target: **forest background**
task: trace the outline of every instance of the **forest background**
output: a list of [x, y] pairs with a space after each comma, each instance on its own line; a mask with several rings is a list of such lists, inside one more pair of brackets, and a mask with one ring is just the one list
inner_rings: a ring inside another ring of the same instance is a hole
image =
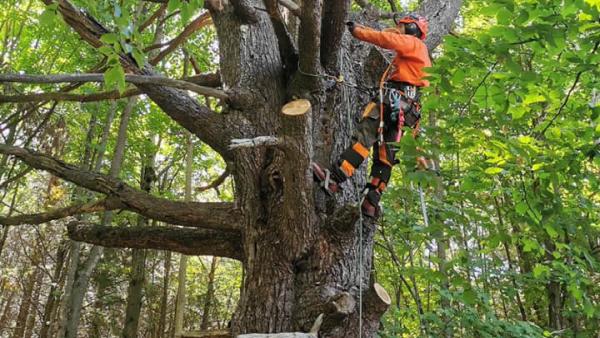
[[[380, 337], [600, 337], [600, 2], [596, 0], [465, 0], [453, 29], [433, 52], [432, 84], [424, 95], [424, 135], [419, 139], [403, 138], [404, 156], [383, 199], [384, 214], [375, 238], [374, 279], [388, 290], [393, 302], [381, 322]], [[179, 331], [225, 330], [237, 304], [243, 271], [237, 260], [191, 254], [189, 258], [164, 250], [106, 248], [69, 240], [77, 238], [77, 228], [66, 229], [74, 217], [52, 221], [22, 216], [66, 208], [75, 201], [90, 201], [90, 194], [45, 172], [34, 170], [11, 155], [0, 154], [0, 337], [56, 337], [68, 330], [67, 313], [80, 310], [80, 318], [75, 325], [80, 337], [132, 336], [169, 337]], [[3, 82], [0, 97], [0, 143], [32, 149], [119, 179], [163, 198], [200, 201], [232, 201], [235, 191], [224, 160], [125, 83], [124, 72], [111, 49], [99, 51], [81, 41], [61, 19], [56, 7], [33, 0], [4, 0], [0, 5], [0, 74], [67, 74], [103, 70], [105, 83], [87, 83], [74, 88]], [[78, 0], [72, 2], [103, 22], [134, 34], [143, 45], [127, 45], [135, 59], [157, 59], [157, 69], [173, 78], [193, 77], [216, 71], [219, 59], [214, 30], [199, 1], [158, 3], [151, 2]], [[86, 216], [110, 227], [161, 226], [160, 222], [129, 213], [104, 211]], [[439, 160], [440, 177], [411, 170], [416, 144]], [[408, 11], [417, 7], [418, 2], [370, 1], [380, 11]], [[423, 188], [428, 217], [425, 221], [418, 186]], [[81, 303], [68, 301], [70, 293], [81, 292]], [[356, 1], [351, 10], [361, 12], [367, 1]], [[217, 100], [197, 97], [218, 110]], [[109, 45], [119, 38], [108, 34], [102, 40]], [[108, 210], [105, 205], [86, 204], [89, 209]], [[131, 234], [151, 243], [152, 235]], [[448, 247], [442, 256], [437, 248], [440, 242]], [[182, 31], [189, 33], [173, 44]], [[184, 283], [187, 302], [181, 298]]]

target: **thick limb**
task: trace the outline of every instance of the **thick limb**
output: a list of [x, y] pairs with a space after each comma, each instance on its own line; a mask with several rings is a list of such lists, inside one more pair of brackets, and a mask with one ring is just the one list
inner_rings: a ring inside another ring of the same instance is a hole
[[224, 230], [237, 230], [240, 225], [241, 216], [231, 203], [206, 203], [174, 201], [153, 196], [145, 192], [135, 189], [120, 181], [98, 173], [83, 170], [46, 155], [30, 151], [26, 149], [0, 144], [0, 153], [14, 156], [25, 163], [34, 168], [44, 170], [84, 188], [104, 194], [119, 201], [122, 205], [122, 209], [133, 211], [149, 218], [163, 221], [168, 223], [194, 227]]

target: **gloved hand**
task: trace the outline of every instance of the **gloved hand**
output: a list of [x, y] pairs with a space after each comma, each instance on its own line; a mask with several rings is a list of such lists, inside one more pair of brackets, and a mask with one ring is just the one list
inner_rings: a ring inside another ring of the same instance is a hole
[[349, 32], [352, 33], [356, 26], [356, 25], [353, 21], [349, 21], [347, 22], [346, 23], [346, 24], [348, 27]]

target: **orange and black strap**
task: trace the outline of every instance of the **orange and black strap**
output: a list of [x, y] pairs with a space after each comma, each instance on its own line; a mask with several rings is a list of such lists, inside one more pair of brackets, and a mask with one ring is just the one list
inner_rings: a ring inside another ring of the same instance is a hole
[[356, 142], [354, 145], [342, 153], [341, 158], [340, 168], [344, 173], [347, 177], [351, 177], [354, 173], [355, 169], [359, 167], [362, 162], [367, 158], [369, 154], [369, 150], [363, 145], [359, 142]]

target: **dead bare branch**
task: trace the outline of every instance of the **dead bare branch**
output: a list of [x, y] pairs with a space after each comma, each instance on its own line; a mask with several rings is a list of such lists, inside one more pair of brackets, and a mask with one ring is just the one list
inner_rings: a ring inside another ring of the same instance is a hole
[[[143, 75], [125, 74], [125, 81], [131, 83], [139, 85], [150, 84], [170, 87], [192, 91], [202, 95], [215, 97], [221, 99], [228, 99], [229, 97], [224, 91], [213, 88], [200, 86], [194, 83], [160, 76]], [[75, 83], [90, 82], [104, 82], [104, 74], [70, 74], [48, 75], [12, 74], [0, 74], [0, 82], [40, 83], [58, 83], [71, 82]]]
[[123, 205], [116, 199], [103, 199], [103, 200], [77, 204], [64, 208], [58, 209], [43, 213], [30, 214], [7, 217], [0, 216], [0, 225], [8, 225], [39, 224], [45, 223], [54, 220], [62, 219], [70, 216], [89, 213], [119, 209]]
[[179, 35], [167, 43], [168, 47], [160, 52], [157, 56], [153, 58], [148, 62], [152, 65], [155, 65], [159, 62], [165, 57], [179, 47], [190, 36], [201, 28], [213, 23], [209, 13], [205, 12], [197, 18], [190, 22]]
[[86, 225], [76, 222], [68, 224], [68, 235], [72, 239], [106, 247], [166, 250], [177, 252], [189, 255], [210, 255], [235, 259], [243, 261], [243, 251], [241, 247], [241, 234], [237, 232], [224, 232], [212, 230], [154, 226], [113, 227], [97, 225]]

